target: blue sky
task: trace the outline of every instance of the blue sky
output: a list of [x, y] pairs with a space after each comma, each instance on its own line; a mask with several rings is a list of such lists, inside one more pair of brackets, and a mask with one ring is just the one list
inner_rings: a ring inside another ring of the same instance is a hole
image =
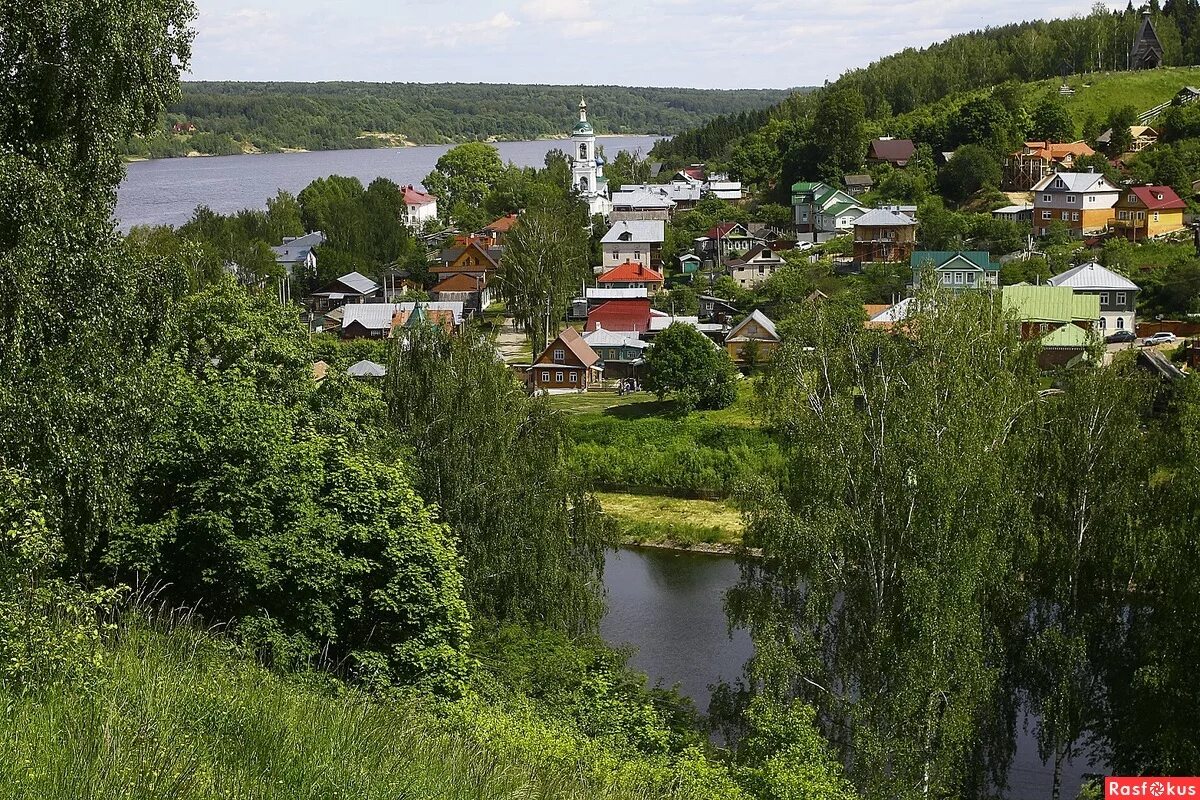
[[199, 17], [190, 78], [201, 80], [350, 80], [436, 82], [440, 81], [677, 86], [712, 88], [819, 86], [849, 69], [909, 46], [922, 47], [963, 31], [1024, 20], [1088, 13], [1089, 3], [1046, 0], [682, 0], [422, 0], [197, 0]]

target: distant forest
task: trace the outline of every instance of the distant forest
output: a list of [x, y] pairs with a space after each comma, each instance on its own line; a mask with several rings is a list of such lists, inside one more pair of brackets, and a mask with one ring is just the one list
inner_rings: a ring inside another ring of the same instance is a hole
[[793, 90], [707, 90], [680, 88], [632, 88], [612, 86], [571, 86], [482, 84], [184, 82], [182, 99], [167, 110], [162, 130], [154, 136], [129, 142], [125, 154], [150, 158], [184, 155], [191, 151], [216, 154], [287, 149], [324, 150], [386, 146], [405, 143], [432, 144], [485, 139], [522, 140], [567, 133], [575, 121], [580, 95], [586, 97], [592, 123], [599, 134], [674, 134], [691, 129], [718, 116], [764, 109], [786, 98]]
[[[1098, 3], [1088, 15], [1048, 21], [1024, 22], [961, 34], [927, 48], [910, 48], [847, 72], [823, 91], [850, 89], [861, 95], [868, 120], [883, 121], [937, 101], [954, 93], [985, 88], [1013, 80], [1024, 82], [1062, 75], [1127, 69], [1130, 49], [1143, 15], [1130, 4], [1124, 11], [1111, 11]], [[721, 162], [729, 158], [739, 140], [767, 127], [769, 122], [802, 122], [810, 118], [822, 92], [804, 92], [793, 95], [772, 108], [732, 112], [656, 146], [654, 155], [672, 164], [701, 160]], [[1149, 6], [1167, 65], [1200, 64], [1200, 3], [1195, 0], [1169, 0], [1160, 7], [1157, 0]]]

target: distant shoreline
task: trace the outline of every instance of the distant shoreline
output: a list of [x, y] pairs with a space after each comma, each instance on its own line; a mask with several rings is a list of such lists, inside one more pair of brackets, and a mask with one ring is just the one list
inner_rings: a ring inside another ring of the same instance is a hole
[[[247, 150], [241, 153], [223, 154], [202, 153], [195, 151], [179, 156], [146, 157], [142, 156], [123, 156], [123, 162], [130, 163], [173, 160], [187, 158], [201, 158], [305, 153], [316, 152], [331, 152], [361, 150], [398, 150], [425, 147], [451, 147], [476, 141], [488, 144], [498, 144], [520, 142], [567, 141], [571, 138], [567, 134], [557, 134], [536, 137], [531, 139], [506, 139], [491, 137], [484, 139], [472, 139], [449, 143], [416, 143], [406, 140], [401, 143], [390, 143], [368, 148], [331, 148], [327, 149], [283, 148], [276, 150]], [[671, 135], [656, 133], [608, 133], [595, 135], [598, 140], [610, 139], [652, 137], [662, 140], [672, 138]]]

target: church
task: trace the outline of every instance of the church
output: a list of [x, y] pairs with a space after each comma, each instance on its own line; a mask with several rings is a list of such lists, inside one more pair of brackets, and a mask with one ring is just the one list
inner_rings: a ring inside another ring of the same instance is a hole
[[582, 97], [579, 106], [579, 120], [574, 127], [571, 134], [571, 145], [572, 183], [579, 195], [588, 204], [590, 216], [601, 215], [607, 217], [612, 210], [612, 206], [607, 181], [603, 173], [604, 160], [596, 151], [596, 137], [593, 129], [587, 118], [587, 105]]

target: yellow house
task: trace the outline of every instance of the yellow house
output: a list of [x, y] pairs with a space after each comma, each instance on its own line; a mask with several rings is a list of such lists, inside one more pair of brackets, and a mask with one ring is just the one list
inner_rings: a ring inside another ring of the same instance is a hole
[[1115, 218], [1111, 223], [1116, 230], [1132, 240], [1138, 241], [1153, 238], [1184, 229], [1183, 215], [1186, 205], [1170, 186], [1145, 185], [1129, 187], [1123, 190], [1114, 208]]
[[726, 352], [735, 363], [750, 366], [770, 360], [781, 341], [773, 322], [760, 311], [755, 310], [730, 330], [725, 340]]

